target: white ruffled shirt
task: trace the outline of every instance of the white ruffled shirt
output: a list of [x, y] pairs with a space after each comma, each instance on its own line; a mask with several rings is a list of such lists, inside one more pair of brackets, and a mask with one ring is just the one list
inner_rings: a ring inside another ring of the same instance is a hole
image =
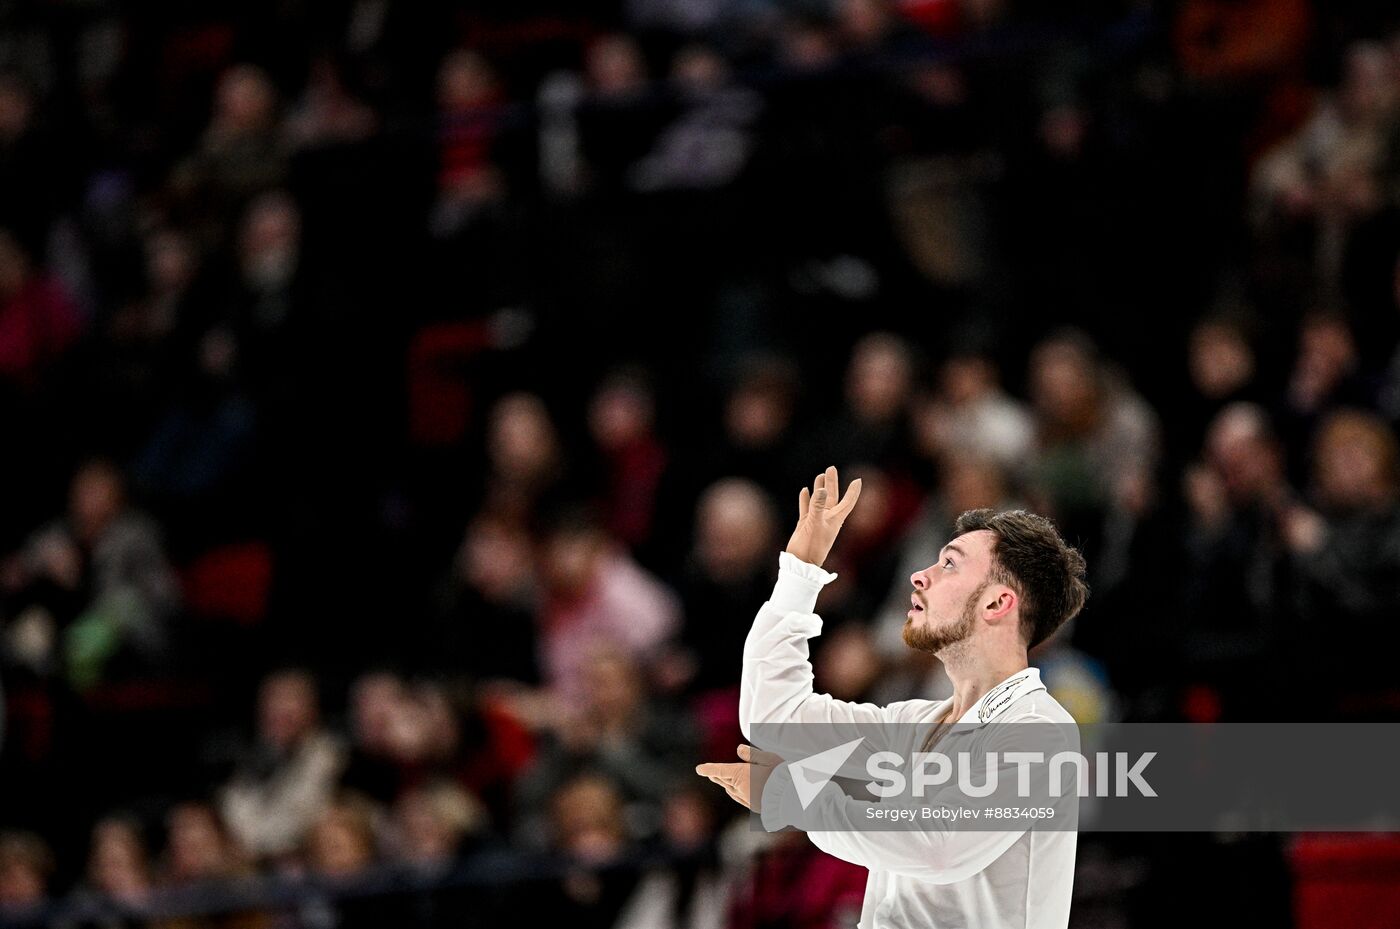
[[[944, 929], [948, 927], [996, 927], [1000, 929], [1062, 929], [1068, 924], [1077, 838], [1074, 829], [1039, 830], [1011, 821], [1007, 831], [940, 830], [868, 831], [859, 826], [870, 803], [852, 798], [829, 782], [806, 811], [824, 822], [847, 822], [850, 828], [808, 832], [812, 843], [834, 856], [870, 869], [859, 929]], [[952, 701], [909, 700], [883, 706], [845, 702], [814, 692], [807, 640], [820, 634], [822, 621], [813, 611], [821, 588], [837, 576], [783, 551], [778, 580], [770, 599], [761, 606], [745, 643], [739, 721], [747, 739], [753, 724], [820, 723], [833, 727], [833, 743], [858, 738], [885, 724], [902, 724], [885, 731], [909, 744], [888, 746], [913, 754], [917, 735], [937, 723], [951, 708]], [[1046, 690], [1035, 668], [1026, 668], [990, 690], [957, 722], [979, 726], [992, 721], [1074, 724], [1073, 718]], [[784, 764], [770, 778], [761, 799], [763, 825], [771, 831], [797, 821], [796, 799]], [[783, 745], [759, 745], [782, 756]]]

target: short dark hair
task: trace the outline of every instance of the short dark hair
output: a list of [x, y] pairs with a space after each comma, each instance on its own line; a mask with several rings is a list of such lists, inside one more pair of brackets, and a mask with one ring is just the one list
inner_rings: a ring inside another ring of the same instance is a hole
[[1081, 553], [1067, 544], [1049, 519], [1024, 510], [1013, 510], [997, 513], [990, 509], [974, 509], [962, 513], [955, 522], [956, 535], [982, 530], [993, 532], [991, 580], [1011, 587], [1019, 593], [1022, 630], [1030, 649], [1041, 643], [1081, 610], [1090, 592], [1085, 581], [1086, 563]]

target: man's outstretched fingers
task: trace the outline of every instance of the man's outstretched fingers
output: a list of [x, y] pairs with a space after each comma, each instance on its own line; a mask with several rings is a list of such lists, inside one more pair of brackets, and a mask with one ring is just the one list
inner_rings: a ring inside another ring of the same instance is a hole
[[805, 518], [808, 512], [810, 500], [810, 492], [808, 488], [804, 486], [799, 493], [799, 518]]
[[862, 484], [861, 478], [857, 478], [850, 484], [844, 497], [836, 509], [843, 518], [853, 509], [860, 495]]

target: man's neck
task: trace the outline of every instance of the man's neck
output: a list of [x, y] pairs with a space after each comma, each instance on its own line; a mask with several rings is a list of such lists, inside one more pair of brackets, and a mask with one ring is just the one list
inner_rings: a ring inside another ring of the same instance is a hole
[[940, 655], [946, 672], [954, 687], [951, 711], [944, 719], [948, 722], [956, 722], [992, 688], [1029, 666], [1025, 653], [995, 656], [955, 646]]

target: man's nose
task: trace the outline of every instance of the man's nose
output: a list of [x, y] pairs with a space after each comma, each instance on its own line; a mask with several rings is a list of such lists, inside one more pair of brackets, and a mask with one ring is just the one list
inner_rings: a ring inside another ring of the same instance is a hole
[[917, 589], [922, 590], [927, 587], [927, 583], [924, 570], [912, 574], [910, 579], [913, 586]]

